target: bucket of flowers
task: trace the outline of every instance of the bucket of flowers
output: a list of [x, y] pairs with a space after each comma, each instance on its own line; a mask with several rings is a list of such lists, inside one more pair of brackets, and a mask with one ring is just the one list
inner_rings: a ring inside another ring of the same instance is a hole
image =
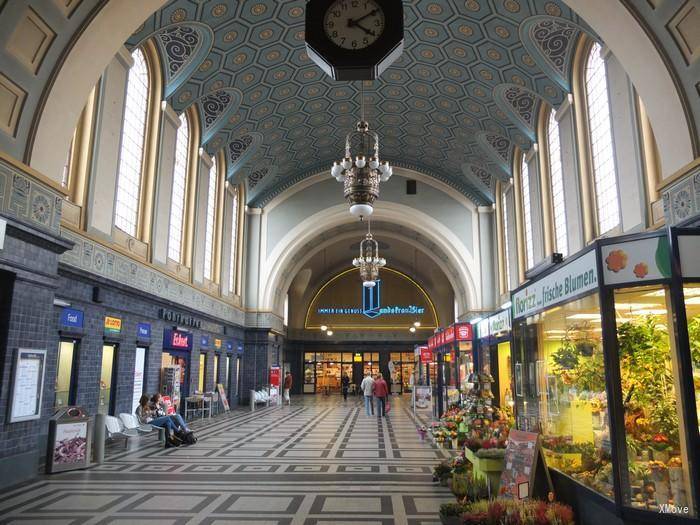
[[421, 442], [425, 441], [427, 434], [427, 429], [425, 425], [422, 425], [416, 428]]

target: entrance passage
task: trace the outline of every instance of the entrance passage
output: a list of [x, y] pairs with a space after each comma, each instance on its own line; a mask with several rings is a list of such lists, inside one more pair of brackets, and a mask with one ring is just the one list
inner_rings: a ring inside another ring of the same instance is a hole
[[449, 453], [418, 440], [409, 397], [393, 396], [391, 414], [385, 419], [365, 415], [359, 399], [350, 397], [346, 403], [338, 396], [300, 396], [292, 398], [292, 405], [258, 410], [254, 413], [239, 408], [203, 424], [199, 421], [193, 425], [199, 437], [196, 446], [162, 449], [154, 435], [142, 437], [130, 452], [125, 453], [121, 442], [116, 445], [104, 464], [60, 476], [52, 476], [3, 494], [0, 504], [0, 515], [9, 523], [48, 519], [47, 513], [51, 512], [65, 522], [83, 522], [95, 517], [106, 523], [247, 523], [260, 522], [282, 524], [331, 523], [439, 523], [438, 510], [441, 503], [455, 501], [449, 490], [432, 483], [432, 467]]

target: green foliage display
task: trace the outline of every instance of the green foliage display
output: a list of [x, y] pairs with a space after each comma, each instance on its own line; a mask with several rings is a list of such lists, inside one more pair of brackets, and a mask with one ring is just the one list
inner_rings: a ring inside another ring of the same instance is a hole
[[688, 331], [690, 346], [692, 363], [695, 370], [700, 370], [700, 316], [696, 316], [688, 321]]

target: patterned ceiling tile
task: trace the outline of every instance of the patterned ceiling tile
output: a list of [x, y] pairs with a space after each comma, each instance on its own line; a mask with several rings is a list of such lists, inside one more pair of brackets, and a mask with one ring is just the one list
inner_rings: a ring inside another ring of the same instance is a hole
[[507, 115], [508, 113], [516, 123], [528, 136], [532, 141], [536, 141], [536, 129], [538, 113], [541, 101], [540, 97], [535, 93], [523, 87], [513, 84], [503, 84], [495, 88], [493, 96], [496, 103]]
[[207, 144], [210, 140], [220, 129], [228, 124], [228, 118], [237, 111], [242, 100], [242, 96], [239, 90], [232, 88], [225, 88], [203, 96], [196, 102], [202, 128], [202, 145]]
[[[524, 122], [531, 124], [534, 109], [515, 97], [508, 110], [493, 90], [504, 83], [521, 88], [519, 93], [535, 93], [550, 104], [558, 104], [567, 95], [559, 78], [571, 59], [570, 52], [556, 53], [555, 38], [530, 35], [544, 35], [543, 22], [554, 20], [559, 26], [586, 30], [586, 26], [559, 0], [406, 0], [405, 4], [405, 52], [376, 82], [364, 82], [366, 116], [381, 138], [382, 156], [394, 164], [417, 169], [444, 181], [482, 205], [491, 200], [481, 176], [507, 177], [514, 143], [527, 149], [532, 136]], [[145, 22], [143, 28], [126, 43], [133, 46], [176, 23], [184, 27], [207, 26], [213, 35], [208, 55], [199, 57], [186, 78], [167, 98], [178, 112], [196, 101], [209, 101], [233, 88], [241, 92], [240, 105], [214, 118], [216, 128], [208, 128], [206, 149], [211, 153], [225, 146], [230, 177], [247, 183], [249, 203], [263, 204], [295, 182], [319, 170], [327, 170], [342, 152], [345, 135], [353, 127], [360, 114], [360, 83], [335, 83], [308, 59], [303, 45], [305, 0], [259, 0], [243, 2], [172, 0]], [[466, 177], [461, 166], [466, 162], [483, 170]], [[164, 53], [166, 69], [178, 66], [168, 63], [170, 54]]]

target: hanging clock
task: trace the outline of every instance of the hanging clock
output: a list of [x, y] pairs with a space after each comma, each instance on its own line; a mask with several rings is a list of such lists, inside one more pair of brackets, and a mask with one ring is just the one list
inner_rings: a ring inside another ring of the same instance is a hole
[[403, 50], [404, 33], [403, 26], [403, 8], [401, 0], [309, 0], [306, 6], [306, 20], [305, 37], [308, 56], [335, 80], [374, 80], [400, 56]]

